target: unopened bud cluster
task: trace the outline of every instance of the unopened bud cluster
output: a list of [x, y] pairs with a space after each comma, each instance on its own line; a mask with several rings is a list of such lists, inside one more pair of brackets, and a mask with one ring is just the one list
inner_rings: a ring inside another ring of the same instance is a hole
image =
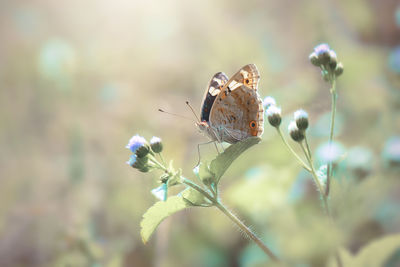
[[299, 142], [303, 141], [305, 137], [305, 132], [307, 129], [309, 125], [308, 115], [306, 111], [299, 109], [301, 110], [297, 110], [294, 114], [294, 121], [291, 121], [288, 127], [288, 130], [291, 137], [294, 141]]
[[344, 69], [342, 63], [338, 61], [337, 56], [335, 51], [330, 48], [328, 44], [320, 44], [315, 47], [313, 52], [309, 55], [310, 62], [314, 65], [321, 68], [321, 73], [325, 81], [331, 81], [342, 74]]
[[130, 149], [133, 154], [131, 155], [129, 160], [126, 163], [142, 172], [147, 172], [151, 170], [155, 166], [149, 160], [149, 156], [153, 153], [160, 153], [163, 149], [161, 139], [157, 137], [153, 137], [148, 145], [146, 139], [138, 135], [134, 135], [130, 140], [126, 147], [126, 148]]

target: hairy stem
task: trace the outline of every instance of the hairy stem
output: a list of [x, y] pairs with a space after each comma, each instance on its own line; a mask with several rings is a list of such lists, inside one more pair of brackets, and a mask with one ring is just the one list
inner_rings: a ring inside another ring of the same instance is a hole
[[323, 188], [319, 180], [316, 172], [310, 155], [308, 154], [307, 150], [310, 152], [309, 147], [306, 151], [306, 149], [303, 142], [299, 143], [311, 167], [311, 173], [314, 181], [320, 193], [320, 195], [323, 201], [325, 211], [330, 218], [330, 213], [328, 205], [327, 197]]
[[230, 219], [251, 239], [274, 261], [279, 261], [279, 260], [275, 254], [257, 237], [253, 231], [249, 228], [238, 218], [221, 203], [216, 201], [215, 206], [220, 210]]
[[283, 142], [289, 150], [295, 157], [302, 166], [305, 169], [310, 172], [311, 172], [311, 168], [307, 166], [304, 162], [291, 147], [288, 143], [284, 137], [280, 128], [278, 127], [276, 127], [277, 131]]
[[221, 211], [232, 221], [251, 239], [273, 260], [275, 261], [279, 261], [278, 259], [272, 251], [262, 242], [260, 238], [258, 238], [254, 232], [249, 228], [238, 218], [230, 211], [215, 197], [210, 194], [205, 190], [198, 185], [187, 179], [183, 177], [182, 178], [182, 182], [187, 185], [196, 190], [200, 193], [202, 194], [209, 200]]

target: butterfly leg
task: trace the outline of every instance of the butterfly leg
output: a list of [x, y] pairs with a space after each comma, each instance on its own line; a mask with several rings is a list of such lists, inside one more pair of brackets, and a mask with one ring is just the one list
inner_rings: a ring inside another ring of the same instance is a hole
[[219, 155], [220, 153], [220, 152], [217, 145], [216, 141], [214, 141], [214, 144], [216, 149], [218, 153]]
[[224, 143], [220, 143], [220, 147], [221, 146], [223, 152], [225, 152], [225, 150], [223, 144]]

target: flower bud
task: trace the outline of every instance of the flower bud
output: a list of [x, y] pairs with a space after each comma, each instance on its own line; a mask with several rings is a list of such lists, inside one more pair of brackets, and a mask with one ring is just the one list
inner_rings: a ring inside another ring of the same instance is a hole
[[[140, 170], [146, 167], [148, 167], [148, 157], [136, 157], [136, 161], [131, 166], [135, 168]], [[136, 154], [135, 156], [137, 156]]]
[[337, 63], [337, 56], [335, 52], [336, 51], [330, 50], [329, 55], [330, 55], [330, 59], [329, 64], [328, 62], [329, 67], [332, 71], [336, 69]]
[[156, 153], [160, 153], [163, 149], [163, 147], [161, 139], [157, 137], [153, 136], [151, 140], [150, 141], [150, 145], [152, 150]]
[[130, 139], [128, 144], [127, 144], [126, 148], [128, 148], [134, 153], [135, 153], [137, 149], [138, 149], [146, 144], [146, 140], [142, 137], [138, 135], [135, 135]]
[[276, 103], [276, 102], [274, 98], [270, 96], [266, 96], [268, 97], [265, 97], [263, 101], [263, 105], [264, 109], [268, 109], [271, 105], [274, 105], [275, 107]]
[[165, 173], [160, 176], [160, 180], [162, 183], [166, 183], [171, 176], [169, 173]]
[[137, 160], [137, 156], [134, 154], [130, 156], [130, 158], [126, 163], [132, 167], [134, 167], [134, 163], [135, 164]]
[[269, 122], [273, 127], [279, 127], [281, 123], [282, 119], [281, 118], [281, 109], [275, 106], [276, 105], [272, 105], [266, 110], [266, 114]]
[[317, 55], [315, 52], [314, 52], [310, 54], [309, 57], [310, 62], [315, 66], [319, 67], [321, 65]]
[[145, 173], [150, 171], [150, 168], [148, 166], [144, 166], [140, 168], [138, 168], [139, 171]]
[[140, 147], [136, 150], [136, 154], [138, 158], [144, 158], [148, 154], [150, 150], [149, 151], [149, 146], [146, 144]]
[[334, 72], [336, 77], [340, 76], [343, 72], [344, 71], [344, 67], [342, 63], [340, 62], [339, 62], [336, 67]]
[[308, 115], [307, 112], [301, 109], [299, 110], [297, 110], [294, 114], [294, 118], [297, 126], [299, 130], [304, 131], [308, 128], [309, 123], [308, 119]]
[[305, 137], [304, 132], [304, 131], [299, 130], [297, 126], [295, 121], [291, 121], [288, 127], [288, 130], [291, 137], [294, 141], [299, 142], [303, 141]]
[[315, 54], [316, 54], [319, 61], [321, 65], [323, 65], [327, 64], [330, 60], [330, 48], [328, 44], [319, 44], [321, 45], [317, 45], [314, 49]]

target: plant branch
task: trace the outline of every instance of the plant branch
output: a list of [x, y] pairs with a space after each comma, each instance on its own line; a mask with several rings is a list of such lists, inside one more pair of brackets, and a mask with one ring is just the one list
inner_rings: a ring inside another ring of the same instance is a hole
[[[333, 77], [331, 82], [332, 86], [330, 90], [332, 102], [331, 119], [330, 131], [329, 142], [329, 148], [330, 152], [331, 152], [333, 140], [335, 121], [336, 111], [336, 101], [337, 97], [336, 86], [336, 81], [335, 77]], [[325, 194], [327, 197], [329, 194], [331, 173], [332, 171], [332, 163], [333, 162], [329, 161], [327, 171], [327, 186]]]
[[257, 237], [253, 231], [249, 228], [238, 218], [221, 203], [217, 201], [216, 203], [215, 201], [215, 206], [220, 210], [230, 219], [251, 239], [274, 261], [279, 261], [279, 260], [275, 254]]
[[218, 201], [217, 197], [215, 197], [211, 195], [205, 190], [198, 185], [187, 179], [183, 177], [182, 178], [182, 182], [202, 194], [209, 200], [221, 211], [232, 221], [251, 239], [274, 261], [279, 261], [279, 260], [271, 250], [262, 242], [260, 238], [258, 238], [254, 232], [249, 228], [238, 218], [230, 211], [220, 202]]
[[330, 213], [328, 204], [327, 197], [323, 188], [316, 173], [311, 157], [312, 156], [309, 156], [307, 152], [303, 142], [299, 143], [311, 167], [311, 173], [314, 181], [317, 186], [318, 189], [322, 198], [324, 204], [324, 208], [328, 216], [330, 217]]
[[278, 130], [277, 131], [283, 142], [289, 150], [295, 157], [302, 166], [305, 169], [310, 172], [312, 171], [310, 167], [307, 166], [304, 162], [291, 147], [288, 143], [284, 137], [280, 128], [278, 127], [274, 127]]

